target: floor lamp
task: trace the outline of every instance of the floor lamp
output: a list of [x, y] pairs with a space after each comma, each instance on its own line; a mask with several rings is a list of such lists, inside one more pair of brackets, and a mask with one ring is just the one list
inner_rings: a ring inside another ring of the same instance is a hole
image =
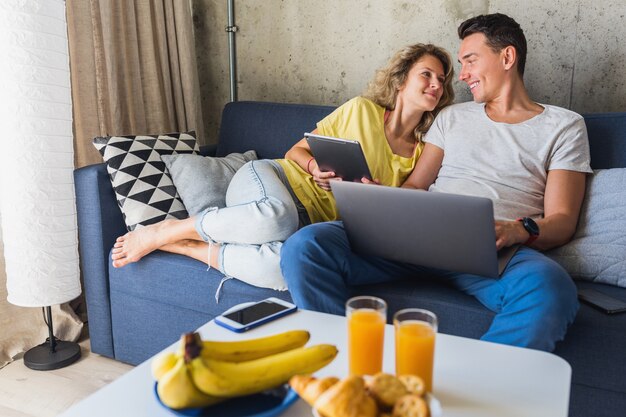
[[8, 302], [20, 306], [45, 308], [49, 339], [25, 353], [23, 362], [30, 368], [40, 370], [56, 369], [70, 364], [80, 358], [80, 347], [75, 343], [55, 340], [50, 306], [71, 301], [81, 294], [78, 260], [76, 214], [73, 178], [74, 159], [73, 150], [72, 112], [65, 6], [64, 0], [29, 1], [3, 0], [0, 4], [0, 86], [4, 98], [0, 101], [0, 125], [3, 131], [4, 146], [0, 156], [0, 206], [7, 278]]

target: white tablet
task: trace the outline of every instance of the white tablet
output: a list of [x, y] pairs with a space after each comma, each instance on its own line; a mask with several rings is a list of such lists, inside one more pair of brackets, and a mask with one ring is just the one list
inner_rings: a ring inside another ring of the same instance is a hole
[[372, 180], [372, 177], [359, 141], [336, 138], [309, 133], [304, 134], [319, 167], [323, 171], [331, 171], [335, 172], [336, 176], [348, 181], [359, 181], [364, 177]]

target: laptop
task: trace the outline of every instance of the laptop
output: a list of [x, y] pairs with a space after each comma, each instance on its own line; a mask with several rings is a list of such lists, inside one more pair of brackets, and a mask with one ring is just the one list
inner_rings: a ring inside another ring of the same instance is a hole
[[331, 181], [332, 190], [352, 249], [357, 253], [376, 256], [392, 260], [450, 271], [474, 274], [487, 277], [498, 278], [519, 246], [505, 248], [497, 253], [492, 200], [485, 198], [443, 193], [342, 181]]

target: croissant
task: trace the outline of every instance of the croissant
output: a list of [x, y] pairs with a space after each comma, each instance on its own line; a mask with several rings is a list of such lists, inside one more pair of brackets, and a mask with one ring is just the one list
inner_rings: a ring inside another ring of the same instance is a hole
[[290, 379], [289, 384], [303, 400], [304, 399], [309, 405], [313, 406], [318, 397], [330, 387], [340, 380], [336, 377], [325, 377], [320, 379], [307, 375], [295, 375]]
[[363, 378], [359, 376], [353, 376], [344, 379], [333, 385], [320, 395], [314, 403], [314, 407], [319, 413], [325, 417], [376, 417], [378, 413], [378, 409], [375, 400], [367, 394]]

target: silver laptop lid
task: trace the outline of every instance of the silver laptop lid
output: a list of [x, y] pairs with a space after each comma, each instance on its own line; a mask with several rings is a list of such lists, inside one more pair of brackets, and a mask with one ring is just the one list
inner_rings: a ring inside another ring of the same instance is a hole
[[495, 235], [493, 207], [491, 200], [484, 198], [399, 188], [342, 181], [331, 181], [331, 186], [350, 244], [355, 252], [439, 269], [497, 278], [499, 274]]

